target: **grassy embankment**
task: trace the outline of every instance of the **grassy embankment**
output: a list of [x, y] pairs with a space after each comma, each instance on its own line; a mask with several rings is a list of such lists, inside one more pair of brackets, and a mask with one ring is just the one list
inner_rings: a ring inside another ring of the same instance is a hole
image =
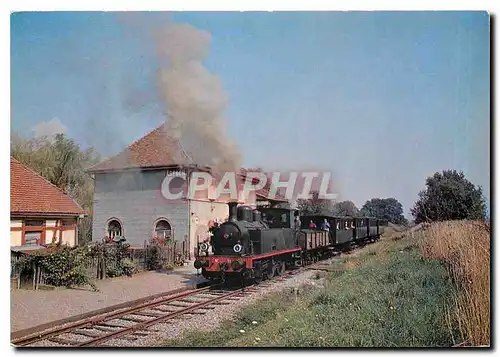
[[316, 285], [308, 284], [303, 285], [298, 296], [289, 291], [276, 295], [270, 295], [259, 303], [255, 303], [241, 310], [235, 320], [226, 322], [216, 330], [206, 332], [194, 331], [186, 333], [179, 339], [163, 342], [162, 346], [195, 347], [258, 347], [271, 346], [294, 347], [415, 347], [450, 346], [464, 341], [468, 344], [478, 345], [489, 344], [489, 231], [481, 224], [470, 222], [452, 222], [435, 224], [419, 232], [393, 233], [385, 237], [379, 242], [363, 249], [360, 253], [340, 258], [329, 267], [330, 272], [321, 272], [316, 275]]

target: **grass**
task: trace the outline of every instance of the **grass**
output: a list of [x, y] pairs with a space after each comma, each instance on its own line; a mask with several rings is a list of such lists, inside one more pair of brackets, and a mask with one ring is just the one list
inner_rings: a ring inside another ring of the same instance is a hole
[[[344, 268], [340, 271], [324, 273], [323, 288], [313, 288], [309, 285], [301, 288], [301, 293], [298, 297], [290, 292], [272, 295], [241, 310], [233, 321], [227, 321], [215, 331], [194, 331], [183, 334], [181, 338], [165, 344], [169, 346], [190, 347], [261, 347], [265, 346], [288, 347], [410, 347], [451, 346], [458, 332], [454, 329], [455, 323], [449, 319], [453, 314], [447, 307], [447, 303], [456, 292], [445, 265], [441, 262], [422, 258], [417, 244], [412, 241], [388, 239], [365, 249], [363, 253], [342, 258], [334, 263], [333, 267]], [[316, 274], [313, 279], [318, 283]]]
[[490, 345], [490, 227], [482, 222], [456, 221], [415, 226], [403, 232], [395, 230], [389, 232], [377, 243], [343, 256], [331, 264], [331, 269], [314, 274], [311, 280], [316, 285], [306, 284], [300, 288], [300, 295], [287, 291], [269, 296], [240, 310], [234, 320], [226, 321], [214, 331], [188, 331], [177, 339], [161, 343], [161, 345], [184, 347], [432, 347], [460, 345], [469, 346]]
[[457, 321], [461, 334], [462, 344], [471, 346], [490, 345], [490, 227], [486, 223], [477, 221], [456, 221], [454, 222], [442, 222], [431, 224], [420, 239], [421, 252], [424, 257], [441, 261], [447, 263], [451, 275], [459, 293], [452, 300], [455, 312], [453, 318]]

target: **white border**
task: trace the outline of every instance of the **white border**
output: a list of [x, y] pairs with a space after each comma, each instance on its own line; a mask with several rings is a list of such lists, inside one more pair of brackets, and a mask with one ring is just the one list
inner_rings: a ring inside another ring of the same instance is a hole
[[[2, 12], [2, 31], [1, 40], [5, 55], [2, 62], [5, 75], [2, 82], [4, 89], [2, 97], [5, 119], [1, 121], [3, 128], [0, 133], [3, 137], [0, 141], [6, 169], [7, 165], [10, 137], [10, 81], [6, 80], [10, 75], [10, 13], [14, 11], [81, 11], [85, 10], [104, 11], [151, 11], [170, 10], [174, 11], [191, 10], [208, 10], [212, 11], [221, 10], [251, 11], [302, 10], [411, 10], [486, 10], [494, 14], [498, 12], [499, 2], [490, 0], [440, 2], [423, 0], [416, 2], [390, 1], [380, 1], [375, 2], [363, 1], [356, 1], [330, 2], [315, 0], [309, 0], [302, 3], [287, 1], [256, 0], [250, 1], [229, 2], [217, 0], [205, 1], [191, 1], [187, 0], [175, 2], [169, 1], [162, 2], [149, 0], [135, 1], [104, 1], [89, 0], [70, 4], [66, 1], [58, 0], [33, 1], [16, 1], [9, 4], [2, 2], [0, 6], [7, 9]], [[3, 232], [7, 235], [10, 230], [9, 213], [8, 207], [9, 197], [8, 190], [2, 190], [2, 197], [1, 197], [4, 228]], [[13, 354], [15, 350], [10, 347], [10, 324], [1, 324], [4, 341], [1, 345], [3, 351]], [[6, 245], [10, 243], [8, 238], [4, 235], [5, 250], [2, 251], [5, 256], [5, 266], [10, 261], [9, 250]], [[7, 279], [7, 272], [10, 268], [10, 264], [3, 270], [4, 282], [2, 286], [9, 286]], [[4, 303], [2, 316], [9, 316], [9, 309], [7, 303]], [[325, 351], [342, 355], [348, 355], [344, 352], [333, 351]], [[178, 354], [174, 351], [160, 351], [159, 353]], [[218, 351], [201, 351], [198, 353], [221, 353]], [[104, 354], [104, 351], [93, 351], [92, 354]], [[438, 352], [423, 351], [419, 353], [434, 354]], [[490, 100], [497, 103], [498, 94]], [[3, 186], [7, 187], [7, 179], [3, 179]], [[297, 350], [296, 353], [305, 353], [310, 352]], [[272, 353], [289, 353], [288, 351], [280, 352], [276, 351]], [[143, 351], [133, 352], [137, 355]], [[227, 351], [232, 354], [238, 351]], [[499, 243], [495, 244], [498, 250]], [[497, 37], [494, 44], [498, 43]], [[10, 296], [7, 292], [4, 296]], [[189, 351], [181, 351], [185, 353]]]

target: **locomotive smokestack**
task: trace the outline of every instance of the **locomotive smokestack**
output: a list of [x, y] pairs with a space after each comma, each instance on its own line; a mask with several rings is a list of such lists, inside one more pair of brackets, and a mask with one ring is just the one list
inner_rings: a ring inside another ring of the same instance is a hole
[[229, 207], [229, 221], [236, 221], [237, 219], [237, 207], [238, 203], [236, 202], [230, 202], [228, 203]]

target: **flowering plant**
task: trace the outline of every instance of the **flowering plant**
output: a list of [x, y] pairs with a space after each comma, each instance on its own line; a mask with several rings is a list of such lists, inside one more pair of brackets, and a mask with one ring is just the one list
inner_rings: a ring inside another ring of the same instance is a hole
[[167, 237], [163, 238], [164, 237], [153, 236], [151, 240], [151, 242], [152, 244], [165, 245], [171, 242], [171, 237]]

